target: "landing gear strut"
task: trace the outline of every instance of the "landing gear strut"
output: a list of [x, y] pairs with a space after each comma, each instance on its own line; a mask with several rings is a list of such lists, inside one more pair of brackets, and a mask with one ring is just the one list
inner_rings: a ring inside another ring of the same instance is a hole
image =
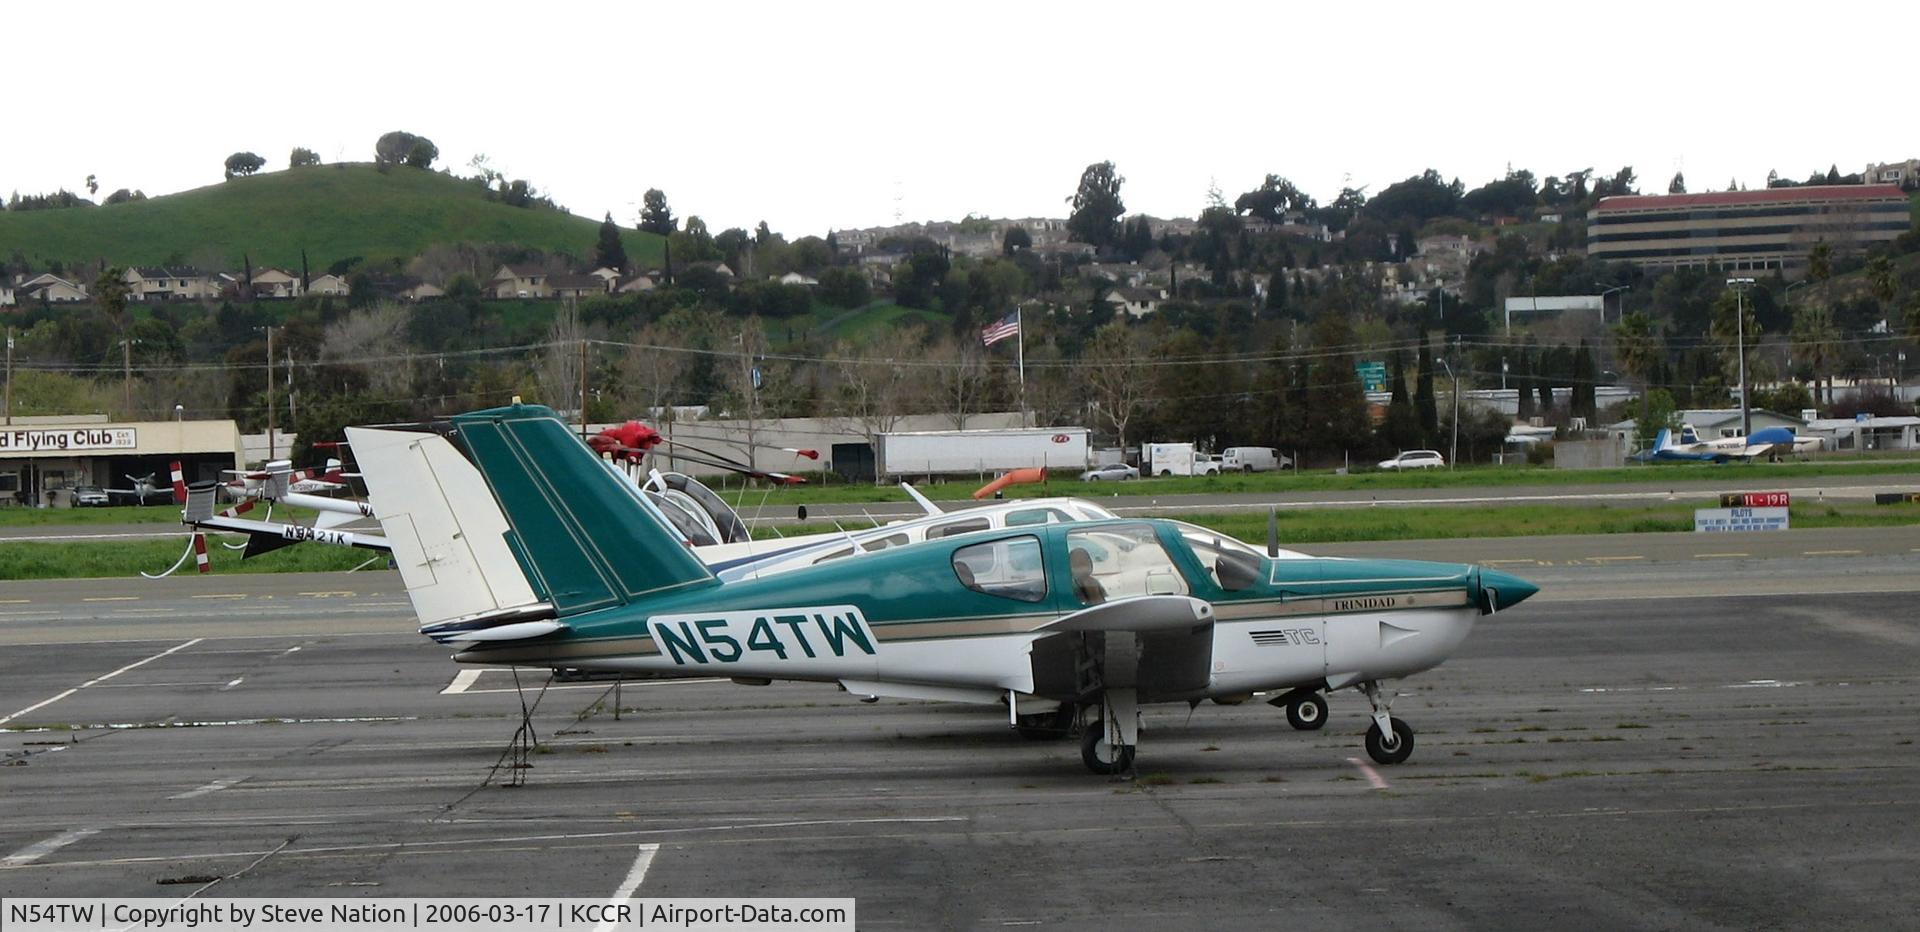
[[1132, 769], [1138, 736], [1138, 716], [1136, 690], [1110, 688], [1105, 690], [1099, 707], [1100, 719], [1084, 728], [1081, 744], [1083, 762], [1091, 772], [1101, 775], [1124, 774]]
[[1318, 730], [1324, 727], [1328, 712], [1328, 703], [1317, 691], [1306, 689], [1296, 689], [1269, 700], [1270, 704], [1284, 708], [1289, 722], [1295, 730]]
[[1369, 756], [1380, 765], [1400, 764], [1409, 757], [1414, 747], [1414, 731], [1402, 720], [1391, 718], [1389, 712], [1392, 697], [1383, 692], [1376, 681], [1366, 681], [1357, 686], [1371, 703], [1373, 721], [1366, 735], [1365, 743]]

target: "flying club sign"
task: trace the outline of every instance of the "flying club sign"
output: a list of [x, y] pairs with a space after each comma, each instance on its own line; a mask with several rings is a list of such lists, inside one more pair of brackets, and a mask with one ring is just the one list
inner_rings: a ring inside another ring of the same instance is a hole
[[0, 429], [0, 453], [81, 452], [101, 450], [129, 450], [137, 448], [137, 429], [128, 427], [108, 428]]

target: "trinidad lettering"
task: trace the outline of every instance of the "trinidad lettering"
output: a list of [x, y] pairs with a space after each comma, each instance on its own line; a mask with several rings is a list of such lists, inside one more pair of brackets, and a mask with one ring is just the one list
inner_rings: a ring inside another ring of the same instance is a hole
[[1379, 609], [1392, 609], [1399, 606], [1399, 598], [1391, 596], [1371, 596], [1345, 599], [1335, 599], [1332, 603], [1332, 610], [1336, 612], [1361, 611]]

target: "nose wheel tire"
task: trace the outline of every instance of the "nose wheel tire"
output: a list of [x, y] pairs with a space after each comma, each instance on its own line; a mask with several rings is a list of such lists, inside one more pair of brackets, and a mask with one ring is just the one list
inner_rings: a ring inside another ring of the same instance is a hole
[[1396, 718], [1391, 721], [1392, 735], [1384, 737], [1377, 723], [1370, 725], [1365, 740], [1366, 749], [1370, 757], [1379, 764], [1388, 765], [1401, 763], [1409, 757], [1414, 747], [1414, 731], [1403, 721]]
[[1328, 713], [1328, 705], [1324, 697], [1317, 692], [1303, 690], [1289, 694], [1285, 707], [1286, 716], [1291, 726], [1297, 730], [1318, 730], [1324, 727]]
[[1099, 775], [1112, 775], [1126, 772], [1132, 768], [1136, 748], [1128, 745], [1115, 746], [1108, 743], [1105, 729], [1096, 723], [1083, 731], [1081, 742], [1082, 760], [1090, 771]]

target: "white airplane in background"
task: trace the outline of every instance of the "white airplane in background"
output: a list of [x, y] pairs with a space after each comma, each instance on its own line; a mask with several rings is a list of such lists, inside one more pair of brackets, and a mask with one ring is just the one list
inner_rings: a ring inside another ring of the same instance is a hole
[[1652, 448], [1638, 457], [1646, 461], [1699, 461], [1723, 463], [1733, 460], [1749, 460], [1756, 457], [1807, 453], [1819, 450], [1823, 444], [1819, 437], [1797, 437], [1791, 429], [1784, 427], [1764, 428], [1744, 437], [1733, 437], [1701, 440], [1692, 425], [1683, 425], [1679, 440], [1675, 442], [1670, 431], [1663, 429], [1657, 434]]

